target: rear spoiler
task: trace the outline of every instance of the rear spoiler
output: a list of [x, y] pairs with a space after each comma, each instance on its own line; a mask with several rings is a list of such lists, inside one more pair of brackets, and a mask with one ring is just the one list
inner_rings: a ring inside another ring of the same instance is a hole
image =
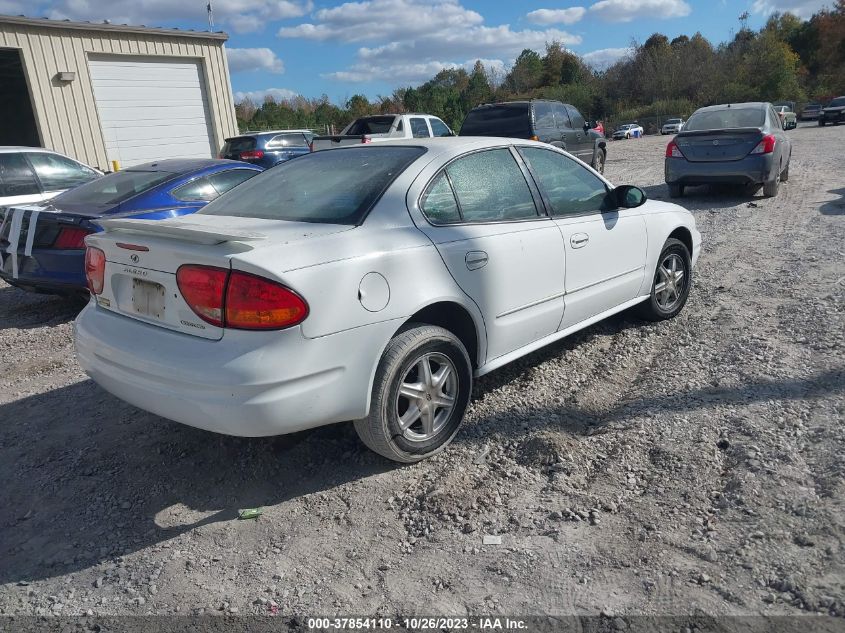
[[684, 129], [677, 135], [685, 137], [710, 135], [722, 133], [741, 134], [746, 134], [753, 133], [762, 134], [762, 130], [757, 127], [744, 127], [740, 128], [724, 128], [709, 130], [705, 130], [689, 131]]
[[254, 241], [267, 239], [267, 235], [260, 233], [233, 228], [214, 226], [207, 226], [201, 223], [178, 219], [157, 220], [135, 219], [106, 219], [95, 222], [109, 233], [116, 232], [169, 237], [173, 237], [187, 241], [203, 244], [215, 244], [232, 241]]

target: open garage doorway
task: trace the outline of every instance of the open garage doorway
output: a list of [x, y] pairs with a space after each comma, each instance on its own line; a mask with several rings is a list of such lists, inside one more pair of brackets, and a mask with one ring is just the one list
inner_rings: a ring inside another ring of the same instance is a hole
[[14, 49], [0, 49], [0, 103], [0, 146], [7, 145], [40, 146], [40, 141], [34, 116], [29, 92], [19, 51]]

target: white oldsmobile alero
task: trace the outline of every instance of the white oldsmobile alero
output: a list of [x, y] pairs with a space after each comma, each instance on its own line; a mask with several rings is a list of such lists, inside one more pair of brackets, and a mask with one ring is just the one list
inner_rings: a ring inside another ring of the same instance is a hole
[[351, 419], [364, 444], [392, 460], [412, 463], [442, 450], [457, 433], [470, 397], [473, 379], [621, 310], [635, 307], [645, 319], [660, 320], [675, 317], [686, 302], [701, 241], [692, 214], [678, 205], [650, 200], [635, 186], [614, 187], [595, 171], [554, 146], [514, 139], [460, 137], [363, 145], [308, 154], [257, 175], [189, 217], [170, 220], [104, 220], [104, 232], [87, 237], [86, 269], [92, 297], [75, 322], [75, 343], [81, 366], [104, 389], [136, 406], [188, 425], [231, 435], [266, 437]]

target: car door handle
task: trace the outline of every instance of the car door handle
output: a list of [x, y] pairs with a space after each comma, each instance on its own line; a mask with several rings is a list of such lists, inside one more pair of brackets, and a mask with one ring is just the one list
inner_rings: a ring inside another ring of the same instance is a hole
[[589, 240], [589, 236], [584, 233], [577, 233], [571, 236], [570, 241], [571, 246], [576, 249], [586, 246]]
[[468, 251], [465, 257], [465, 261], [466, 265], [469, 270], [474, 270], [482, 268], [488, 263], [488, 254], [483, 251]]

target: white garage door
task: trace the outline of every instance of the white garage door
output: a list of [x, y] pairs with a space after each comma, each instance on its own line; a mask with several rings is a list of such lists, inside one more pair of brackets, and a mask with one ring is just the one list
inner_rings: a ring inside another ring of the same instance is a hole
[[98, 112], [105, 140], [108, 160], [119, 160], [122, 168], [150, 161], [171, 158], [208, 158], [214, 155], [210, 134], [207, 97], [203, 88], [202, 74], [198, 62], [185, 60], [171, 61], [114, 58], [101, 60], [90, 60], [89, 64]]

